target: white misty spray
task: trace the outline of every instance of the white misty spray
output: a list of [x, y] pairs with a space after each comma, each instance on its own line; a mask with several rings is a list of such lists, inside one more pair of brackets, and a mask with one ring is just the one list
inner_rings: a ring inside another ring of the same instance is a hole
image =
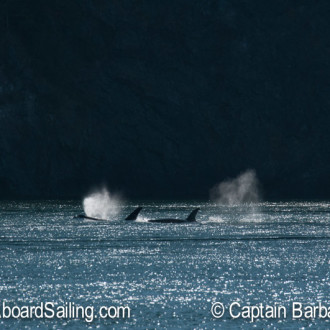
[[83, 203], [83, 207], [84, 211], [87, 216], [97, 218], [104, 219], [108, 219], [109, 217], [117, 215], [119, 211], [120, 200], [119, 196], [114, 194], [110, 194], [108, 190], [104, 187], [105, 188], [93, 192], [84, 198]]
[[254, 170], [248, 170], [236, 177], [237, 178], [227, 180], [222, 182], [211, 189], [210, 194], [211, 200], [212, 200], [220, 204], [225, 204], [229, 205], [242, 204], [256, 203], [260, 201], [260, 196], [259, 183], [258, 179]]

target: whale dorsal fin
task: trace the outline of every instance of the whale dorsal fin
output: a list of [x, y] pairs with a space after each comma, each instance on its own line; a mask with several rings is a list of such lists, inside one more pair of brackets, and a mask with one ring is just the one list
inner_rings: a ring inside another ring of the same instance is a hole
[[196, 221], [196, 216], [197, 212], [201, 209], [199, 208], [197, 208], [193, 210], [189, 215], [186, 220], [188, 222], [192, 222]]
[[142, 209], [142, 207], [139, 207], [135, 209], [131, 214], [127, 216], [125, 220], [137, 220], [135, 219], [139, 216], [138, 215]]

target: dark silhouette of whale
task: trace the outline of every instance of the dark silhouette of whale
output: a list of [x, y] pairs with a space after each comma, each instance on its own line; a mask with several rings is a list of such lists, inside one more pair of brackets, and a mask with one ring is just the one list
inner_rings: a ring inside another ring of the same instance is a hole
[[[125, 220], [132, 221], [137, 219], [138, 215], [142, 209], [142, 207], [138, 207], [130, 214], [125, 218]], [[105, 219], [101, 219], [87, 216], [88, 215], [81, 214], [79, 215], [77, 215], [73, 218], [81, 218], [89, 220], [100, 221], [106, 221]]]
[[164, 219], [154, 219], [148, 220], [148, 222], [159, 223], [179, 223], [177, 224], [185, 223], [196, 222], [196, 215], [200, 208], [196, 208], [191, 212], [187, 218], [183, 220], [181, 219], [166, 218]]

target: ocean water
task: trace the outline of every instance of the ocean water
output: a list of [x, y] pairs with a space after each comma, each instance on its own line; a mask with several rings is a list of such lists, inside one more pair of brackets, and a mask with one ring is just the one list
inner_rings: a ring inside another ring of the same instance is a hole
[[[16, 202], [0, 202], [0, 250], [0, 328], [38, 328], [68, 329], [89, 328], [201, 328], [205, 329], [220, 328], [329, 328], [328, 318], [292, 319], [290, 312], [292, 302], [301, 302], [303, 306], [321, 303], [330, 307], [330, 263], [329, 256], [330, 228], [330, 202], [263, 203], [252, 206], [221, 206], [203, 202], [147, 202], [133, 203], [122, 206], [119, 214], [110, 221], [96, 222], [73, 218], [74, 214], [82, 213], [81, 203], [76, 201], [50, 201]], [[39, 306], [43, 302], [52, 302], [58, 307], [70, 302], [80, 306], [93, 306], [97, 314], [99, 306], [129, 306], [131, 313], [130, 318], [115, 319], [95, 317], [91, 323], [84, 319], [56, 318], [4, 318], [2, 309], [4, 300], [8, 306]], [[250, 319], [241, 317], [232, 318], [229, 312], [229, 305], [235, 301], [242, 305], [284, 305], [287, 309], [287, 317]], [[168, 217], [184, 218], [197, 206], [201, 207], [196, 223], [180, 225], [147, 223], [146, 219]], [[137, 221], [128, 223], [122, 220], [139, 204], [144, 207]], [[212, 316], [211, 309], [214, 302], [222, 302], [226, 310], [223, 317], [218, 319]]]

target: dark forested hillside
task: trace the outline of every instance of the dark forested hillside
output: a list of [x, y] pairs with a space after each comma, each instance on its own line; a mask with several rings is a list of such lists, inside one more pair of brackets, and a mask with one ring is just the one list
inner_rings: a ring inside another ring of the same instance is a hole
[[1, 0], [0, 7], [0, 197], [79, 197], [91, 187], [102, 183], [131, 197], [161, 198], [166, 197], [207, 197], [209, 189], [218, 182], [251, 167], [256, 170], [267, 198], [330, 198], [330, 127], [330, 2], [326, 0], [314, 1], [215, 0], [205, 1], [178, 0], [174, 1], [112, 1], [106, 0], [46, 1]]

